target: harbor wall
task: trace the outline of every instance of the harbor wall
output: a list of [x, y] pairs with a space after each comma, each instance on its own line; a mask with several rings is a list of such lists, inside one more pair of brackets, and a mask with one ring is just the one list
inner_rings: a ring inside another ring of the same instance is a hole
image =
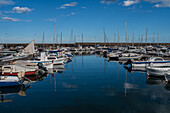
[[[170, 43], [96, 43], [88, 42], [82, 43], [76, 42], [78, 43], [66, 43], [58, 44], [54, 44], [55, 48], [57, 46], [72, 47], [80, 45], [87, 46], [94, 46], [96, 45], [105, 46], [103, 45], [108, 46], [132, 46], [132, 45], [136, 46], [140, 46], [153, 45], [153, 46], [160, 45], [166, 46], [170, 47]], [[2, 44], [4, 43], [0, 44], [5, 46], [3, 47], [9, 47], [7, 48], [19, 46], [24, 46], [24, 47], [28, 45], [30, 43], [12, 43]], [[44, 43], [46, 44], [39, 43], [35, 43], [35, 46], [41, 47], [45, 46], [43, 47], [51, 47], [49, 46], [53, 47], [53, 43]]]

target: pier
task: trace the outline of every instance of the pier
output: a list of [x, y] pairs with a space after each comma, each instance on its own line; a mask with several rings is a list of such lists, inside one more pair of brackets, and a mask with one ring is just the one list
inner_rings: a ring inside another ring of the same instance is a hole
[[[132, 46], [130, 45], [137, 46], [145, 46], [149, 45], [148, 46], [150, 45], [155, 46], [159, 45], [166, 46], [170, 47], [170, 43], [110, 43], [94, 42], [83, 42], [85, 43], [79, 42], [75, 42], [77, 43], [63, 43], [61, 44], [47, 43], [42, 44], [44, 43], [35, 43], [35, 47], [36, 46], [40, 48], [44, 46], [44, 47], [48, 47], [52, 46], [50, 47], [56, 46], [71, 47], [75, 47], [79, 45], [82, 46], [93, 46], [97, 45], [104, 46]], [[8, 48], [12, 47], [21, 46], [25, 47], [29, 44], [27, 43], [6, 43], [8, 44], [1, 43], [0, 45], [5, 45], [3, 46]]]

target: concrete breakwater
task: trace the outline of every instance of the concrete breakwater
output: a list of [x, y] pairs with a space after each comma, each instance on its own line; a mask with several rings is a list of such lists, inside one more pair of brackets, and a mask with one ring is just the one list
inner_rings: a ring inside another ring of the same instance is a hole
[[[51, 47], [49, 46], [53, 47], [53, 45], [56, 46], [70, 47], [79, 46], [77, 45], [88, 46], [94, 46], [96, 45], [105, 46], [103, 45], [108, 46], [133, 46], [131, 45], [136, 46], [145, 46], [149, 45], [148, 46], [150, 45], [155, 46], [159, 45], [166, 46], [170, 47], [170, 43], [108, 43], [92, 42], [83, 42], [85, 43], [79, 42], [75, 42], [77, 43], [63, 43], [61, 44], [57, 43], [59, 44], [54, 43], [56, 44], [50, 43], [43, 43], [45, 44], [41, 43], [35, 43], [35, 46], [41, 47], [45, 46], [43, 47]], [[28, 43], [2, 43], [0, 44], [5, 46], [3, 47], [9, 47], [7, 48], [19, 46], [24, 46], [24, 47], [28, 45]]]

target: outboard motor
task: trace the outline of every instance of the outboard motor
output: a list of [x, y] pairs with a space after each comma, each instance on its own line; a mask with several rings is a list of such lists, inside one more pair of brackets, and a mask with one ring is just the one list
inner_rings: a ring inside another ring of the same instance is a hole
[[41, 63], [38, 63], [37, 65], [39, 69], [41, 69], [45, 71], [47, 71], [46, 67], [43, 67], [45, 66]]
[[123, 64], [125, 65], [129, 65], [130, 64], [131, 66], [132, 60], [130, 58], [128, 61]]

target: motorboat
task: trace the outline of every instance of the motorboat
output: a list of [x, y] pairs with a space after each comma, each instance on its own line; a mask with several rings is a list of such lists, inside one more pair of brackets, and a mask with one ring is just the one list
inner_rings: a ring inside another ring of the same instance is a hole
[[130, 59], [133, 60], [131, 59], [136, 60], [141, 59], [143, 55], [132, 53], [124, 53], [120, 54], [118, 59], [120, 60], [127, 61]]
[[146, 61], [132, 61], [131, 64], [132, 67], [144, 67], [145, 68], [149, 66], [150, 65], [152, 65], [154, 67], [166, 67], [170, 66], [170, 61], [169, 60], [165, 60], [161, 57], [152, 57], [150, 58]]
[[22, 72], [25, 76], [28, 76], [36, 74], [38, 71], [39, 70], [35, 67], [26, 66], [15, 64], [13, 65], [6, 65], [2, 66], [2, 75], [7, 76], [11, 75], [15, 76], [20, 75], [18, 74]]
[[154, 67], [150, 66], [146, 68], [147, 72], [148, 75], [151, 76], [157, 76], [162, 77], [160, 76], [164, 77], [166, 73], [170, 73], [170, 67]]
[[112, 53], [109, 53], [107, 57], [108, 57], [108, 60], [118, 60], [119, 56], [119, 55], [120, 54], [116, 53], [110, 52]]
[[67, 62], [66, 58], [57, 58], [57, 55], [53, 53], [47, 55], [47, 60], [51, 61], [51, 63], [52, 61], [54, 65], [63, 65], [65, 61], [66, 62]]
[[18, 86], [22, 85], [24, 81], [24, 79], [22, 79], [17, 76], [0, 76], [0, 87], [5, 87]]
[[45, 68], [49, 69], [53, 68], [53, 61], [52, 60], [48, 60], [46, 55], [45, 52], [42, 52], [40, 58], [39, 58], [35, 60], [36, 59], [32, 60], [27, 60], [27, 62], [34, 63], [39, 64], [37, 63], [42, 63]]

